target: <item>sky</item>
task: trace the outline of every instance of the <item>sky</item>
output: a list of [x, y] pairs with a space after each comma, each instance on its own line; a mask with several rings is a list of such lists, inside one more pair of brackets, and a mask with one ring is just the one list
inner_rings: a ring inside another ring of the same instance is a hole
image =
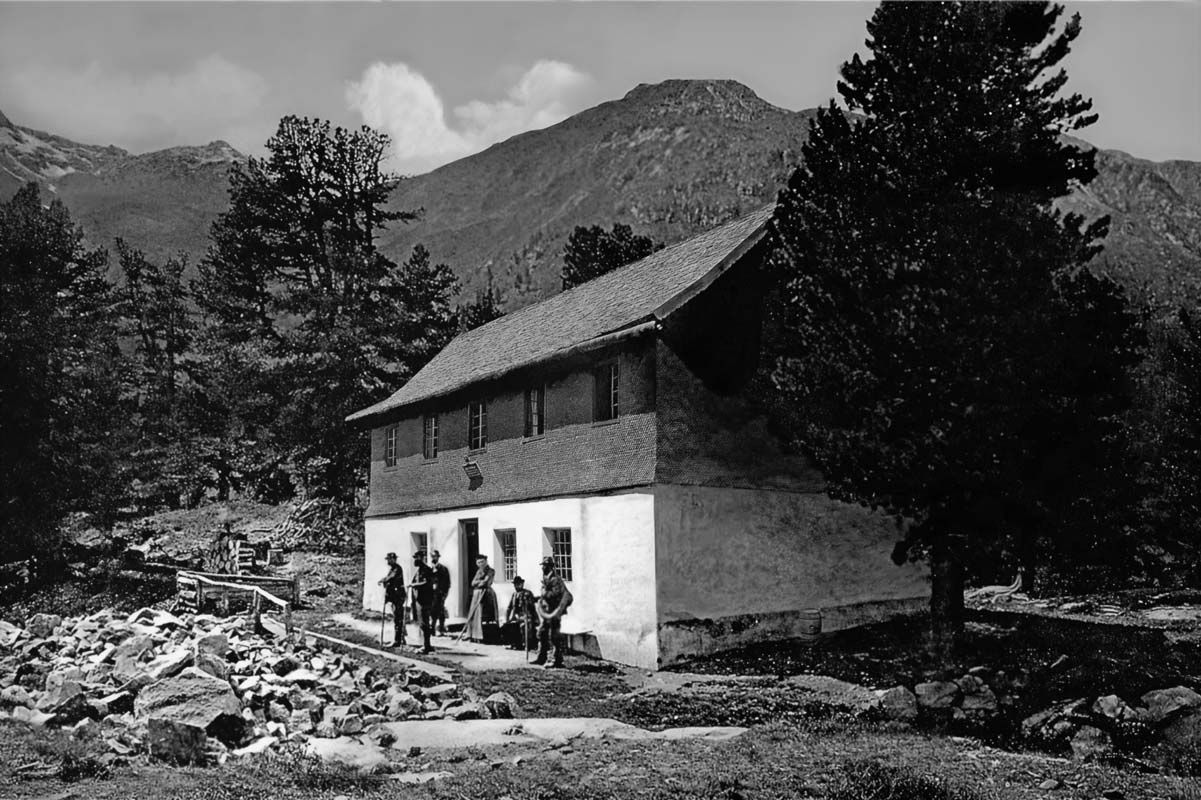
[[[875, 5], [867, 2], [744, 2], [229, 3], [0, 3], [0, 108], [14, 123], [94, 144], [113, 144], [137, 153], [222, 139], [245, 153], [259, 154], [283, 115], [317, 116], [344, 125], [370, 124], [392, 136], [391, 168], [416, 175], [526, 130], [546, 127], [590, 106], [621, 97], [636, 85], [674, 78], [726, 78], [738, 80], [775, 105], [796, 110], [824, 104], [834, 96], [839, 64], [864, 49], [865, 24]], [[1087, 2], [1066, 4], [1082, 16], [1083, 32], [1066, 61], [1070, 89], [1092, 98], [1101, 120], [1081, 134], [1092, 143], [1154, 160], [1177, 158], [1201, 161], [1201, 1], [1187, 2]]]

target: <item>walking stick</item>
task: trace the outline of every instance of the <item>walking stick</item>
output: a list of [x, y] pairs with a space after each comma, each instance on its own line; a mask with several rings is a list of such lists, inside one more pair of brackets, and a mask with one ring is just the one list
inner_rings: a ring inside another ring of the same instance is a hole
[[525, 661], [528, 665], [529, 659], [530, 648], [529, 644], [530, 640], [529, 633], [529, 616], [527, 611], [523, 616], [522, 630]]
[[381, 622], [380, 645], [382, 648], [384, 645], [384, 636], [386, 624], [386, 615], [387, 601], [385, 596], [381, 610]]

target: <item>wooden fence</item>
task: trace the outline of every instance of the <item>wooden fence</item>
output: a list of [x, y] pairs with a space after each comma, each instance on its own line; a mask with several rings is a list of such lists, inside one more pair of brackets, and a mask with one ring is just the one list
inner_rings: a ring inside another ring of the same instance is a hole
[[[299, 581], [295, 578], [221, 574], [190, 571], [179, 571], [176, 577], [178, 598], [184, 605], [197, 611], [202, 611], [207, 600], [214, 600], [220, 603], [223, 611], [227, 616], [230, 612], [230, 601], [232, 596], [245, 596], [248, 602], [249, 612], [256, 628], [260, 627], [264, 601], [278, 607], [283, 614], [286, 631], [290, 634], [292, 630], [292, 611], [299, 599]], [[276, 589], [290, 598], [286, 601], [267, 589], [268, 587]]]

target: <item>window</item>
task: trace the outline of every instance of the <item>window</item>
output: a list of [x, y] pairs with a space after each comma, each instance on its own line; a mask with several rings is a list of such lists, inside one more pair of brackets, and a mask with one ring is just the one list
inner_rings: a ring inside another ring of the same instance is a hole
[[544, 431], [545, 405], [545, 391], [544, 386], [527, 390], [525, 394], [525, 415], [524, 436], [529, 437], [542, 435]]
[[550, 554], [554, 561], [556, 574], [565, 581], [573, 580], [571, 528], [547, 528], [546, 533], [550, 549]]
[[484, 448], [487, 441], [487, 410], [485, 401], [469, 403], [469, 449], [476, 450]]
[[616, 419], [619, 414], [619, 368], [617, 363], [613, 362], [598, 369], [594, 372], [594, 389], [595, 393], [594, 420], [601, 421]]
[[397, 449], [398, 425], [392, 425], [385, 428], [384, 443], [384, 458], [386, 467], [392, 467], [397, 465]]
[[438, 453], [438, 419], [437, 415], [426, 415], [423, 419], [423, 455], [425, 459], [435, 459]]
[[495, 531], [500, 555], [500, 560], [503, 570], [503, 581], [510, 582], [517, 576], [517, 552], [515, 530], [511, 529]]
[[424, 551], [428, 554], [428, 532], [411, 532], [411, 539], [412, 551], [414, 554], [418, 552]]

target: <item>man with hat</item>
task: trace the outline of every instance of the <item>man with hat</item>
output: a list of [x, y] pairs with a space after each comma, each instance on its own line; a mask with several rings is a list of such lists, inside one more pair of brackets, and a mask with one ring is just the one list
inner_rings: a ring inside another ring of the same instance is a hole
[[555, 563], [553, 558], [548, 556], [542, 559], [541, 564], [543, 575], [541, 586], [541, 595], [536, 605], [536, 610], [540, 619], [538, 630], [539, 642], [539, 649], [535, 664], [544, 665], [546, 669], [563, 668], [563, 653], [565, 648], [561, 631], [561, 618], [574, 599], [561, 577], [555, 572]]
[[432, 615], [435, 599], [434, 576], [433, 570], [425, 563], [425, 550], [419, 550], [414, 553], [414, 577], [411, 586], [413, 597], [412, 603], [414, 620], [419, 624], [423, 639], [423, 647], [421, 652], [427, 654], [433, 651], [431, 644], [432, 622]]
[[504, 624], [502, 628], [502, 639], [513, 649], [528, 649], [536, 624], [535, 600], [532, 592], [524, 588], [524, 580], [518, 575], [512, 582], [514, 591], [508, 605]]
[[433, 572], [434, 602], [432, 614], [432, 621], [437, 627], [437, 633], [441, 636], [446, 636], [446, 602], [451, 586], [451, 579], [448, 568], [440, 562], [440, 552], [434, 549], [431, 553], [431, 568]]
[[405, 642], [404, 610], [405, 590], [403, 571], [399, 566], [396, 553], [390, 551], [386, 556], [388, 571], [384, 578], [377, 583], [384, 587], [385, 599], [385, 611], [388, 604], [392, 604], [395, 630], [392, 647], [401, 647]]

